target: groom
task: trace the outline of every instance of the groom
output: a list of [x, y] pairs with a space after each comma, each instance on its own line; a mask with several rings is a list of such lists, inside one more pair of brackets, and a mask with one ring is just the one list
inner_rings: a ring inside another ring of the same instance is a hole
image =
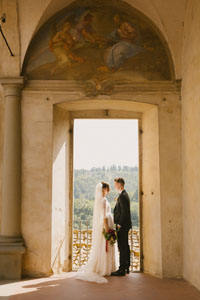
[[119, 195], [118, 199], [117, 197], [117, 202], [114, 209], [114, 222], [116, 225], [117, 232], [118, 238], [118, 244], [120, 259], [120, 263], [119, 270], [116, 271], [111, 273], [112, 276], [124, 276], [126, 273], [129, 274], [130, 260], [130, 250], [128, 242], [128, 234], [129, 230], [132, 226], [131, 220], [130, 205], [130, 200], [128, 194], [124, 188], [125, 183], [124, 179], [119, 177], [114, 180], [115, 189], [118, 191]]

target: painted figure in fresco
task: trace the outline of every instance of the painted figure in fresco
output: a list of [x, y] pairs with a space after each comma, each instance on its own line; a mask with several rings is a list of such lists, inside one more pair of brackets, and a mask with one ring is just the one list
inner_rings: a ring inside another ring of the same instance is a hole
[[91, 13], [87, 13], [83, 18], [83, 20], [77, 25], [76, 30], [77, 31], [76, 34], [75, 39], [80, 42], [83, 41], [89, 42], [93, 44], [97, 44], [100, 48], [102, 44], [106, 42], [106, 40], [105, 38], [98, 35], [96, 33], [94, 29], [92, 24], [93, 22], [93, 16]]
[[169, 80], [171, 76], [169, 63], [167, 53], [158, 35], [149, 24], [138, 15], [132, 9], [128, 10], [128, 4], [120, 0], [116, 1], [98, 0], [77, 0], [61, 11], [44, 25], [33, 40], [30, 49], [27, 54], [23, 67], [22, 73], [31, 79], [83, 80], [85, 90], [88, 95], [111, 93], [116, 80], [134, 80], [138, 81], [147, 80]]
[[115, 15], [113, 19], [115, 23], [116, 27], [116, 29], [109, 35], [108, 39], [114, 43], [114, 45], [113, 45], [106, 50], [105, 55], [105, 62], [106, 66], [105, 67], [101, 67], [98, 69], [102, 71], [106, 71], [110, 70], [114, 72], [118, 70], [123, 64], [127, 58], [132, 57], [141, 52], [145, 49], [139, 45], [138, 40], [138, 35], [136, 31], [132, 25], [127, 22], [121, 20], [120, 16], [119, 15]]
[[53, 52], [57, 59], [57, 63], [55, 67], [51, 70], [51, 73], [53, 73], [58, 69], [65, 66], [69, 66], [74, 62], [79, 63], [83, 63], [85, 60], [83, 58], [79, 57], [73, 53], [73, 49], [75, 45], [75, 42], [73, 38], [70, 33], [71, 25], [69, 22], [65, 22], [61, 31], [58, 31], [49, 42], [49, 47], [52, 52]]

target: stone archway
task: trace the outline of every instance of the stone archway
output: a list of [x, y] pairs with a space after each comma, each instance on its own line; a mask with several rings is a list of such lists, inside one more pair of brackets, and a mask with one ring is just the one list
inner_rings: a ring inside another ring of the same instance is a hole
[[[180, 115], [181, 110], [180, 101], [180, 84], [174, 81], [174, 69], [171, 64], [166, 48], [159, 36], [145, 19], [138, 17], [139, 30], [144, 26], [147, 33], [154, 37], [162, 60], [156, 65], [156, 58], [146, 71], [142, 59], [137, 57], [137, 62], [134, 66], [139, 68], [138, 72], [128, 65], [133, 60], [125, 60], [125, 68], [121, 74], [119, 68], [116, 72], [104, 73], [86, 72], [86, 80], [75, 73], [58, 70], [58, 74], [48, 74], [53, 64], [57, 64], [55, 57], [53, 62], [45, 61], [41, 58], [40, 47], [43, 42], [48, 55], [55, 55], [49, 52], [48, 35], [41, 38], [40, 34], [49, 28], [49, 24], [58, 23], [55, 18], [46, 23], [30, 45], [22, 73], [27, 79], [23, 92], [21, 105], [22, 111], [22, 232], [27, 247], [23, 260], [23, 274], [37, 276], [47, 276], [52, 273], [53, 250], [52, 249], [52, 177], [53, 147], [54, 107], [60, 103], [64, 106], [69, 105], [72, 112], [76, 104], [79, 110], [97, 109], [98, 105], [102, 109], [114, 109], [126, 111], [130, 109], [136, 112], [142, 112], [143, 118], [143, 135], [142, 143], [143, 163], [142, 167], [143, 181], [143, 237], [144, 271], [159, 276], [182, 277], [182, 243], [181, 164], [180, 160], [181, 146]], [[127, 21], [131, 21], [131, 16], [127, 11], [123, 11], [123, 16]], [[14, 84], [5, 78], [4, 84], [6, 90]], [[21, 267], [19, 263], [15, 276], [19, 277]], [[18, 87], [13, 91], [18, 102]], [[59, 31], [63, 24], [59, 24], [53, 36]], [[68, 263], [66, 259], [63, 268], [67, 270]], [[102, 55], [98, 48], [95, 53]], [[142, 107], [148, 107], [149, 109], [142, 111]], [[74, 48], [72, 54], [78, 55]], [[63, 23], [63, 11], [60, 15]], [[91, 45], [88, 46], [91, 54]], [[9, 101], [9, 95], [5, 101]], [[143, 39], [148, 42], [148, 38]]]

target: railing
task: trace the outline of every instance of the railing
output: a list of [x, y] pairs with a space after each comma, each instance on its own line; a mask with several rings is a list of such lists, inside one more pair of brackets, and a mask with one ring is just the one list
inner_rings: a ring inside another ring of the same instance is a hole
[[[78, 270], [79, 267], [85, 264], [88, 260], [90, 253], [92, 245], [92, 236], [91, 221], [86, 220], [76, 220], [74, 225], [73, 236], [73, 270]], [[140, 269], [140, 244], [139, 229], [132, 228], [129, 232], [130, 257], [131, 263], [130, 269], [132, 272], [139, 271]]]

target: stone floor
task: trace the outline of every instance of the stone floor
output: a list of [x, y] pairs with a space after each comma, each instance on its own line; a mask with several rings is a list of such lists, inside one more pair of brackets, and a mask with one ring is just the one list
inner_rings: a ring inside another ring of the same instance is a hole
[[75, 278], [74, 277], [75, 273], [65, 273], [58, 276], [53, 275], [53, 276], [47, 278], [31, 279], [23, 279], [22, 281], [10, 282], [0, 282], [0, 300], [32, 300], [36, 299], [43, 300], [64, 300], [62, 299], [71, 300], [105, 300], [129, 300], [127, 299], [136, 300], [200, 300], [200, 292], [186, 281], [177, 279], [162, 279], [149, 275], [141, 273], [135, 273], [121, 277], [108, 277], [110, 283], [104, 284], [98, 284], [81, 281]]

